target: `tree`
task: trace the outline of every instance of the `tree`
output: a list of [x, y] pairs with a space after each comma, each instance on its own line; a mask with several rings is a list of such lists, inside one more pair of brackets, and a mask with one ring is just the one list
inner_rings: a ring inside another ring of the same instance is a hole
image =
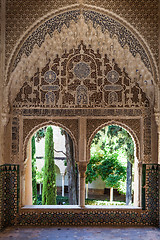
[[[117, 170], [118, 176], [115, 172], [110, 175], [106, 175], [104, 179], [105, 182], [107, 187], [113, 188], [113, 187], [117, 188], [119, 192], [124, 193], [126, 193], [126, 204], [130, 204], [132, 200], [132, 165], [134, 162], [134, 144], [131, 137], [128, 132], [119, 126], [111, 125], [112, 126], [105, 127], [98, 131], [94, 138], [92, 142], [91, 153], [91, 157], [92, 155], [90, 162], [94, 166], [89, 165], [87, 166], [87, 170], [88, 172], [86, 181], [90, 180], [90, 182], [91, 182], [97, 178], [100, 173], [101, 172], [96, 171], [96, 168], [97, 160], [100, 156], [104, 156], [106, 155], [106, 159], [115, 160], [111, 163], [115, 162], [119, 167], [119, 161], [117, 161], [120, 155], [123, 155], [124, 158], [128, 157], [127, 158], [127, 176], [126, 176], [126, 172], [124, 173], [126, 177], [127, 177], [126, 184], [126, 188], [124, 184], [125, 178], [122, 178], [118, 179], [119, 174]], [[98, 161], [99, 167], [102, 168], [103, 164], [99, 164], [99, 159]], [[102, 176], [101, 176], [103, 180], [103, 172], [101, 171]], [[105, 161], [105, 164], [109, 164], [109, 162]], [[94, 160], [92, 157], [95, 156]], [[122, 172], [124, 171], [120, 168]], [[114, 184], [117, 182], [119, 184]]]
[[32, 139], [32, 195], [33, 205], [36, 205], [37, 203], [37, 190], [36, 175], [36, 168], [35, 163], [36, 165], [35, 151], [36, 153], [35, 144], [35, 136], [33, 136]]
[[43, 138], [45, 137], [46, 129], [48, 127], [44, 127], [40, 129], [36, 132], [35, 137], [36, 141], [38, 142]]
[[116, 126], [112, 125], [108, 127], [108, 130], [107, 135], [111, 137], [112, 138], [116, 136], [117, 137], [118, 137], [116, 142], [117, 142], [115, 149], [118, 149], [123, 147], [126, 153], [127, 157], [127, 172], [126, 189], [126, 205], [130, 205], [132, 202], [132, 166], [134, 162], [134, 144], [132, 139], [129, 133], [122, 128], [118, 126]]
[[[44, 169], [44, 165], [41, 170], [42, 171], [38, 171], [37, 169], [36, 176], [36, 180], [38, 184], [39, 182], [39, 188], [40, 186], [39, 191], [39, 195], [42, 196], [42, 187], [43, 181]], [[40, 198], [41, 200], [41, 197]]]
[[65, 138], [66, 156], [67, 167], [68, 181], [68, 191], [69, 205], [77, 205], [78, 203], [78, 172], [75, 161], [74, 156], [74, 149], [73, 142], [69, 134], [64, 130], [61, 130], [62, 134], [64, 134]]
[[41, 171], [38, 171], [37, 169], [36, 176], [37, 183], [43, 183], [44, 169], [44, 167], [42, 167]]
[[[78, 203], [78, 170], [75, 162], [74, 155], [74, 149], [73, 142], [69, 134], [63, 129], [61, 129], [61, 134], [65, 136], [65, 141], [66, 153], [65, 153], [62, 151], [57, 151], [55, 148], [54, 151], [63, 153], [66, 157], [66, 161], [68, 178], [68, 192], [69, 204], [72, 205], [77, 205]], [[40, 141], [41, 139], [45, 137], [46, 131], [46, 127], [45, 127], [41, 129], [36, 133], [36, 141]]]
[[[118, 159], [118, 154], [114, 153], [115, 154], [111, 154], [109, 151], [109, 149], [104, 149], [103, 154], [101, 153], [103, 152], [98, 152], [93, 156], [91, 158], [89, 163], [87, 167], [86, 176], [86, 183], [90, 182], [90, 183], [98, 178], [98, 176], [101, 176], [102, 179], [105, 183], [107, 187], [110, 187], [112, 193], [113, 193], [112, 189], [115, 188], [119, 188], [122, 180], [122, 182], [124, 182], [126, 178], [126, 167], [121, 164]], [[111, 193], [110, 195], [110, 199], [113, 199], [113, 197]]]
[[42, 204], [45, 205], [56, 205], [56, 177], [55, 170], [54, 155], [54, 151], [53, 134], [53, 130], [51, 126], [50, 126], [48, 127], [47, 128], [45, 138], [45, 161], [44, 170], [43, 183], [42, 200]]

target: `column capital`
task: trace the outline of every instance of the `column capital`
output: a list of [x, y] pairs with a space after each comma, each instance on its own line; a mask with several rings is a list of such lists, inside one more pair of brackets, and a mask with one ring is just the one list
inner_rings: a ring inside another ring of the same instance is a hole
[[87, 162], [79, 162], [78, 165], [79, 172], [81, 177], [85, 177], [85, 173], [87, 168]]
[[64, 176], [65, 174], [65, 172], [60, 172], [61, 176]]

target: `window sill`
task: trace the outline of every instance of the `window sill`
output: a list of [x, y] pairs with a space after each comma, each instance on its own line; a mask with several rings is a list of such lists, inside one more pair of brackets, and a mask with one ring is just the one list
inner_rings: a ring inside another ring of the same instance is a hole
[[138, 210], [142, 210], [142, 208], [140, 207], [128, 206], [122, 205], [124, 206], [111, 206], [113, 205], [108, 206], [86, 205], [83, 207], [82, 207], [78, 205], [26, 205], [22, 207], [21, 208], [22, 212], [24, 210], [83, 210], [107, 210], [128, 210], [133, 211]]

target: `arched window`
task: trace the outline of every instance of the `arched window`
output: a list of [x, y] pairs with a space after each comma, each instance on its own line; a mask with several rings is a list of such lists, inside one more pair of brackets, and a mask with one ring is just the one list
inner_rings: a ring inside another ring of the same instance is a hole
[[[91, 135], [92, 142], [90, 145], [90, 161], [88, 165], [85, 177], [86, 177], [86, 200], [85, 205], [117, 205], [126, 205], [140, 207], [141, 198], [140, 200], [141, 191], [140, 188], [141, 182], [140, 178], [141, 172], [138, 162], [139, 146], [136, 137], [132, 131], [125, 126], [111, 123], [113, 124], [102, 125]], [[68, 132], [62, 128], [49, 124], [53, 131], [54, 153], [54, 159], [56, 178], [56, 191], [57, 195], [56, 200], [56, 205], [78, 205], [80, 197], [84, 196], [84, 190], [80, 190], [79, 173], [76, 163], [74, 142]], [[35, 128], [29, 138], [27, 148], [27, 157], [25, 163], [24, 173], [22, 183], [24, 185], [22, 193], [22, 206], [35, 204], [36, 205], [44, 205], [42, 199], [44, 188], [44, 181], [45, 152], [45, 136], [49, 125], [43, 125], [43, 127]], [[33, 185], [33, 177], [34, 173], [33, 168], [34, 166], [36, 171], [36, 199]], [[35, 151], [33, 154], [33, 137], [35, 141]], [[35, 165], [33, 166], [33, 158], [35, 157]]]
[[140, 171], [138, 166], [137, 151], [137, 147], [134, 139], [132, 135], [124, 128], [118, 125], [107, 125], [98, 130], [92, 139], [90, 147], [90, 159], [89, 163], [87, 167], [86, 176], [86, 204], [101, 205], [121, 205], [140, 206]]
[[[78, 205], [78, 170], [77, 165], [75, 161], [75, 149], [74, 144], [70, 135], [66, 130], [57, 126], [53, 125], [46, 126], [40, 128], [33, 132], [28, 141], [27, 154], [27, 158], [25, 164], [23, 180], [24, 187], [22, 197], [22, 205], [62, 205], [66, 204], [73, 205]], [[50, 204], [43, 200], [45, 191], [48, 191], [49, 185], [52, 185], [52, 190], [55, 185], [56, 198], [55, 203], [50, 202]], [[48, 134], [52, 134], [50, 138], [48, 138]], [[45, 181], [47, 181], [47, 186], [46, 188]], [[47, 180], [44, 179], [49, 175]], [[48, 161], [48, 154], [50, 159]], [[53, 142], [50, 144], [51, 140]], [[46, 150], [49, 148], [51, 150]], [[47, 169], [47, 164], [49, 166]], [[55, 178], [52, 176], [55, 175]]]

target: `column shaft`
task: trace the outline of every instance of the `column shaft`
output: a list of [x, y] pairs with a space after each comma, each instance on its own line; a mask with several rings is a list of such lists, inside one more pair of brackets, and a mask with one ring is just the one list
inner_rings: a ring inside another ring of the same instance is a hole
[[86, 129], [86, 118], [82, 117], [80, 117], [79, 120], [79, 150], [78, 148], [79, 156], [79, 205], [82, 207], [86, 206], [85, 205], [85, 174], [87, 163], [87, 146]]
[[61, 173], [62, 181], [62, 195], [64, 198], [64, 187], [65, 177], [64, 173]]
[[26, 164], [27, 164], [25, 171], [25, 205], [32, 205], [32, 151], [31, 140], [29, 140], [28, 155], [28, 159]]
[[80, 179], [79, 184], [80, 188], [79, 197], [79, 203], [80, 207], [84, 207], [85, 205], [85, 174], [84, 173], [80, 173]]
[[86, 184], [86, 199], [88, 199], [88, 184]]

